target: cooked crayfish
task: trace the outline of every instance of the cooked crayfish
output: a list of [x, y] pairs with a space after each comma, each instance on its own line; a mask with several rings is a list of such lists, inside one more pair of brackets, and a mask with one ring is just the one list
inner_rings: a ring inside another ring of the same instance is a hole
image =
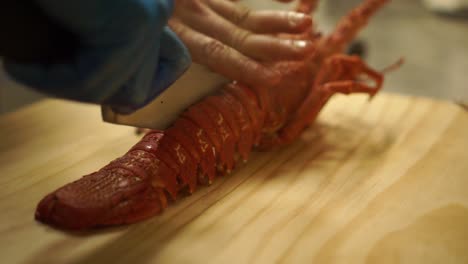
[[[302, 36], [315, 42], [315, 51], [301, 61], [287, 61], [274, 63], [270, 66], [281, 74], [281, 78], [274, 85], [266, 87], [248, 87], [236, 82], [230, 83], [218, 92], [189, 107], [170, 128], [164, 131], [151, 131], [122, 157], [116, 159], [100, 170], [62, 187], [45, 197], [37, 206], [36, 219], [60, 228], [77, 229], [133, 223], [160, 213], [170, 202], [180, 198], [181, 194], [195, 192], [199, 184], [209, 184], [219, 175], [233, 170], [240, 161], [246, 161], [253, 149], [268, 149], [292, 142], [317, 116], [319, 112], [334, 93], [364, 93], [373, 96], [381, 89], [384, 74], [370, 68], [358, 56], [348, 56], [343, 53], [346, 47], [373, 14], [389, 0], [365, 0], [362, 4], [350, 12], [330, 35], [324, 36], [315, 31]], [[314, 8], [316, 1], [304, 1], [299, 10], [309, 12]]]

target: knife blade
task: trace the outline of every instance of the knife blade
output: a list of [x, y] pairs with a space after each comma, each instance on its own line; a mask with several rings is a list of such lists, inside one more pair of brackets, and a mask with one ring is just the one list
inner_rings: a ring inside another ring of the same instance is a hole
[[192, 104], [212, 93], [229, 81], [221, 76], [212, 72], [205, 67], [199, 64], [192, 64], [186, 73], [148, 105], [128, 115], [124, 115], [116, 113], [108, 106], [102, 106], [101, 111], [103, 120], [107, 122], [143, 128], [160, 129], [165, 129], [186, 109]]

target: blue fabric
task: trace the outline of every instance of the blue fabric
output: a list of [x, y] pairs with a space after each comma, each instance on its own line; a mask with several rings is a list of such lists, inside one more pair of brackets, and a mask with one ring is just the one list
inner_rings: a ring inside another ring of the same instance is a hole
[[111, 105], [118, 112], [129, 113], [147, 104], [183, 74], [190, 64], [191, 59], [187, 49], [174, 33], [166, 25], [173, 8], [173, 0], [36, 0], [46, 14], [76, 35], [80, 41], [79, 50], [63, 63], [48, 63], [22, 64], [10, 62], [5, 62], [5, 69], [13, 78], [51, 96], [86, 102]]

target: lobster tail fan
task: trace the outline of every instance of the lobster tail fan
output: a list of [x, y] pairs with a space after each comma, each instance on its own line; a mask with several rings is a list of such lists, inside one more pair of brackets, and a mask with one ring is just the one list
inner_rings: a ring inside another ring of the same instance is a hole
[[335, 29], [323, 42], [322, 46], [326, 54], [331, 54], [341, 52], [343, 52], [348, 44], [354, 39], [359, 32], [367, 23], [370, 18], [382, 7], [391, 0], [366, 0], [360, 5], [354, 9], [347, 15], [342, 18], [338, 23]]

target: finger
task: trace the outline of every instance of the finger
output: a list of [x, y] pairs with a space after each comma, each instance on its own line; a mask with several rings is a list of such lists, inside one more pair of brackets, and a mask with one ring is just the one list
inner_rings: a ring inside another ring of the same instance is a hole
[[243, 54], [254, 59], [263, 61], [284, 60], [292, 60], [302, 58], [312, 50], [313, 48], [310, 42], [302, 40], [285, 40], [274, 36], [253, 34], [246, 30], [241, 28], [226, 20], [213, 11], [208, 9], [202, 17], [191, 12], [181, 12], [178, 16], [183, 20], [184, 24], [188, 25], [195, 30], [220, 41], [225, 44], [239, 51]]
[[207, 2], [210, 7], [221, 16], [228, 20], [234, 24], [244, 28], [252, 32], [261, 34], [268, 33], [295, 33], [302, 32], [309, 28], [312, 24], [312, 20], [310, 16], [305, 15], [301, 13], [289, 11], [251, 11], [247, 8], [224, 0], [208, 0]]
[[309, 14], [313, 12], [317, 8], [318, 4], [318, 0], [300, 0], [298, 6], [296, 7], [296, 11], [299, 12], [306, 14]]
[[232, 45], [237, 49], [247, 56], [263, 61], [293, 60], [301, 59], [314, 50], [314, 46], [310, 41], [298, 39], [298, 40], [278, 38], [266, 35], [249, 35], [239, 43]]
[[247, 29], [253, 32], [262, 34], [281, 33], [298, 33], [303, 32], [308, 29], [312, 27], [312, 18], [309, 16], [301, 13], [289, 11], [270, 11], [266, 10], [264, 11], [258, 11], [253, 13], [248, 17], [246, 19], [242, 26]]
[[237, 51], [229, 47], [214, 39], [200, 33], [186, 26], [176, 19], [172, 19], [168, 22], [170, 26], [187, 46], [192, 56], [193, 61], [206, 66], [213, 71], [218, 73], [232, 80], [236, 80], [250, 86], [273, 86], [280, 77], [277, 73], [257, 62], [243, 55]]

